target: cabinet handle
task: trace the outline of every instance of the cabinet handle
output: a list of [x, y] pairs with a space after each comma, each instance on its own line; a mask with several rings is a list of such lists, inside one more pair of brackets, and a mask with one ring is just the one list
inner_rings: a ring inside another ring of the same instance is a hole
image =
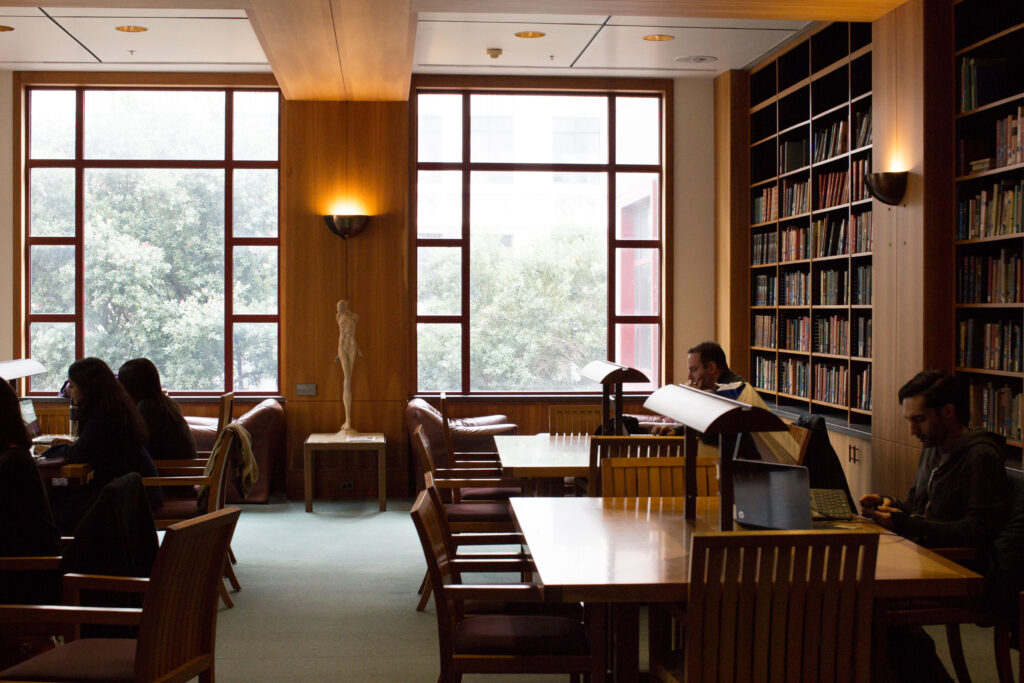
[[849, 451], [848, 454], [848, 461], [852, 463], [858, 463], [858, 458], [857, 453], [858, 449], [856, 445], [850, 443], [848, 446]]

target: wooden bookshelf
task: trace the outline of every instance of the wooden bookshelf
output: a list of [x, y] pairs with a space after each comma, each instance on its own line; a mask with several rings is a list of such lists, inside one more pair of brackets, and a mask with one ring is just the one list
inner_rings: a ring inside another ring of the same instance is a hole
[[971, 424], [1003, 434], [1016, 452], [1010, 457], [1021, 460], [1022, 388], [1024, 384], [1024, 290], [1022, 283], [1024, 248], [1024, 81], [1024, 57], [1019, 48], [1024, 36], [1024, 5], [1003, 0], [963, 0], [954, 6], [954, 44], [956, 91], [956, 147], [955, 190], [957, 206], [955, 232], [956, 279], [955, 324], [956, 373], [970, 386]]
[[863, 431], [870, 431], [871, 410], [872, 254], [871, 229], [872, 204], [861, 180], [871, 165], [872, 64], [870, 23], [831, 23], [758, 65], [749, 75], [750, 196], [749, 237], [751, 381], [770, 405], [822, 414]]

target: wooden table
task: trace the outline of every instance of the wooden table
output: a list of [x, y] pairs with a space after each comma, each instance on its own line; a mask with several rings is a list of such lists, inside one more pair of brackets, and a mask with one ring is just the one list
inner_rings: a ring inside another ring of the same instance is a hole
[[377, 456], [379, 511], [386, 511], [386, 441], [383, 433], [362, 433], [352, 434], [339, 432], [335, 433], [311, 433], [304, 443], [303, 461], [304, 489], [306, 512], [313, 512], [313, 491], [314, 453], [321, 451], [376, 451]]
[[[644, 603], [687, 601], [690, 543], [694, 532], [718, 531], [718, 498], [699, 498], [696, 520], [684, 520], [685, 498], [585, 498], [515, 498], [510, 500], [516, 522], [525, 537], [547, 596], [565, 602], [611, 603], [616, 640], [615, 661], [616, 681], [636, 681], [639, 675], [638, 606]], [[983, 593], [982, 577], [901, 537], [885, 532], [880, 539], [876, 572], [875, 597], [887, 610], [907, 598], [959, 598]]]
[[538, 434], [529, 436], [507, 435], [498, 435], [494, 437], [503, 473], [513, 478], [540, 478], [587, 477], [589, 473], [589, 436], [578, 436]]

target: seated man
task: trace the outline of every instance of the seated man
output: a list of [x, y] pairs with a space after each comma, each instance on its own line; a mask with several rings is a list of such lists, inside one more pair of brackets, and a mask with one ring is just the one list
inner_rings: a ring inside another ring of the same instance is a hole
[[[930, 370], [919, 373], [901, 388], [898, 395], [911, 432], [923, 446], [915, 479], [904, 501], [880, 494], [867, 494], [860, 499], [862, 514], [884, 527], [928, 547], [984, 547], [996, 536], [1008, 513], [1009, 486], [1004, 467], [1003, 439], [997, 435], [977, 429], [968, 429], [969, 417], [966, 397], [954, 378], [942, 371]], [[921, 628], [890, 628], [887, 652], [889, 665], [900, 681], [952, 681], [935, 652], [931, 638]]]

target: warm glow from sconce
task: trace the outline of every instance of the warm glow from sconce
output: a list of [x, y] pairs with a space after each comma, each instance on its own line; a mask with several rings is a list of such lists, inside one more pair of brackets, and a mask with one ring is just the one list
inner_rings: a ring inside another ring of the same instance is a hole
[[330, 204], [324, 213], [328, 215], [368, 215], [365, 206], [359, 202], [351, 200], [336, 200]]
[[907, 156], [900, 145], [896, 144], [890, 148], [886, 161], [885, 168], [876, 170], [888, 172], [902, 172], [910, 170], [910, 164], [908, 163]]

